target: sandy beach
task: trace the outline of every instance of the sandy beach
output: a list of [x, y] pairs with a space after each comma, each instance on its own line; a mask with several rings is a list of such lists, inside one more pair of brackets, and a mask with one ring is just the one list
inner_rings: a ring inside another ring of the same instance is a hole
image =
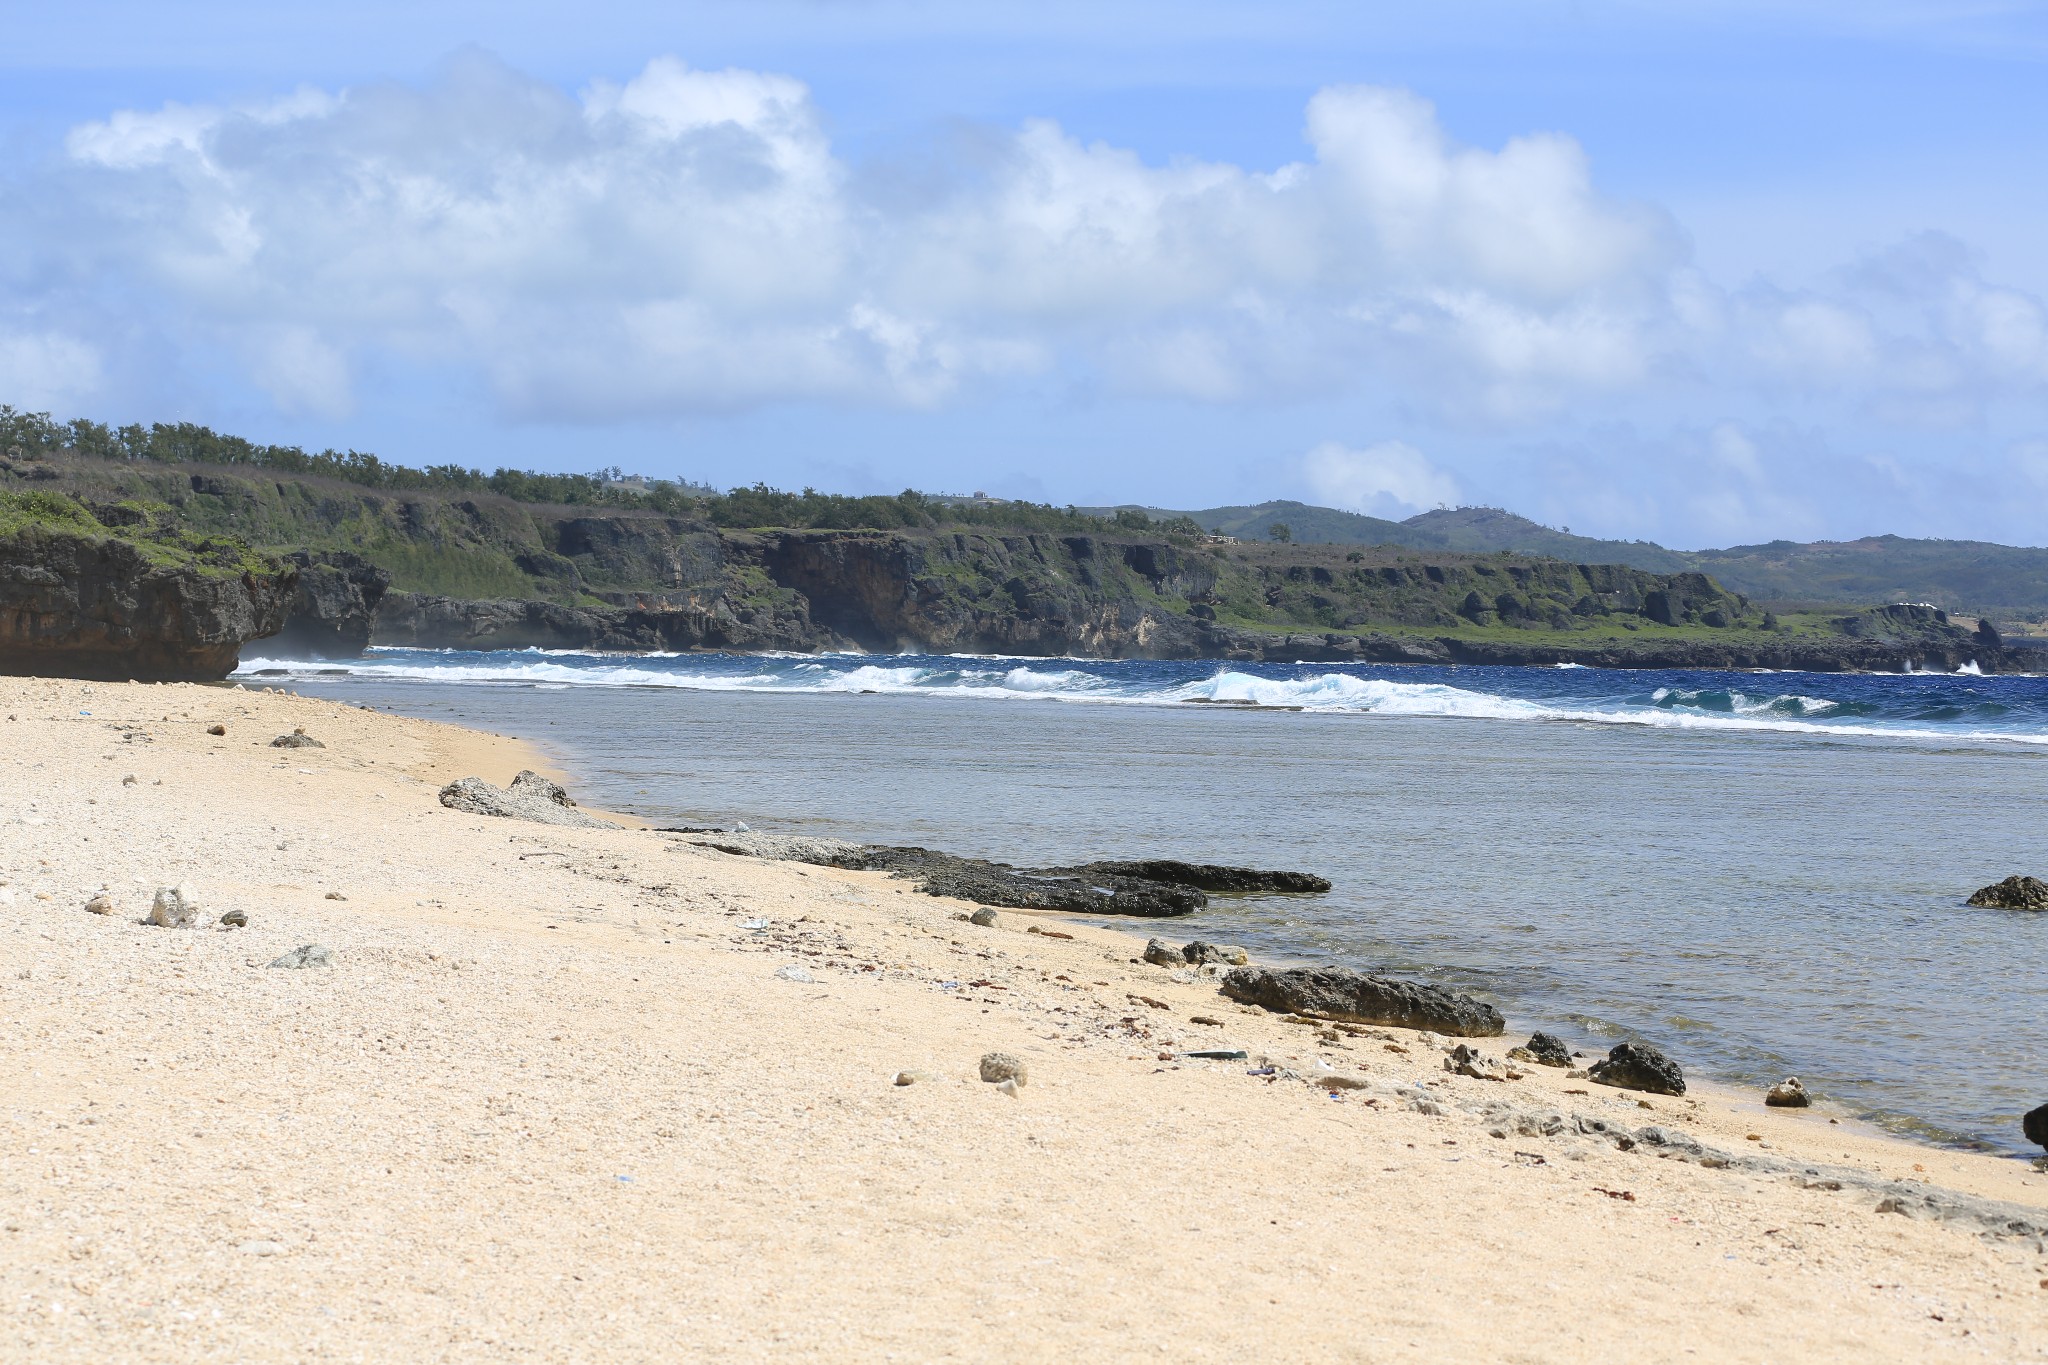
[[[1826, 1110], [1785, 1111], [1697, 1082], [1685, 1098], [1634, 1096], [1539, 1067], [1506, 1084], [1447, 1075], [1436, 1042], [1399, 1030], [1330, 1031], [1227, 1001], [1210, 978], [1135, 961], [1155, 921], [1123, 934], [1009, 910], [990, 928], [890, 877], [734, 857], [648, 830], [563, 828], [444, 810], [436, 793], [462, 775], [500, 783], [543, 760], [518, 741], [288, 695], [218, 687], [0, 679], [0, 989], [9, 1026], [0, 1037], [0, 1358], [11, 1360], [949, 1359], [1720, 1360], [2038, 1359], [2048, 1354], [2048, 1178], [2019, 1161], [1914, 1147]], [[196, 930], [142, 924], [156, 887], [184, 884], [202, 903]], [[977, 1077], [992, 1050], [1025, 1059], [1029, 1082], [1013, 1096]], [[331, 949], [332, 965], [293, 971], [267, 965], [307, 943]], [[1244, 1048], [1242, 1063], [1182, 1059], [1199, 1048]], [[1697, 1140], [1701, 1151], [1641, 1137], [1645, 1126]], [[270, 747], [301, 727], [324, 748]], [[1351, 1087], [1311, 1084], [1325, 1066]]]

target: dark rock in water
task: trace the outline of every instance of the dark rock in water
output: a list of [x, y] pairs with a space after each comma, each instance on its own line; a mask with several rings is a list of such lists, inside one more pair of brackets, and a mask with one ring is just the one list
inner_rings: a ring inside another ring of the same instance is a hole
[[1969, 898], [1967, 904], [1971, 907], [2031, 910], [2048, 909], [2048, 884], [2030, 875], [2013, 875], [1998, 883], [1980, 889]]
[[360, 555], [344, 551], [311, 552], [300, 550], [285, 557], [300, 569], [285, 624], [268, 647], [286, 656], [319, 659], [358, 658], [369, 645], [377, 610], [391, 583], [391, 574]]
[[2043, 1105], [2026, 1113], [2022, 1120], [2022, 1129], [2027, 1140], [2048, 1149], [2048, 1105]]
[[283, 622], [297, 569], [225, 543], [203, 542], [200, 550], [163, 550], [118, 538], [32, 523], [0, 538], [0, 674], [66, 676], [118, 680], [219, 680], [235, 670], [243, 643], [275, 632]]
[[1541, 1065], [1570, 1068], [1572, 1058], [1569, 1047], [1553, 1035], [1536, 1031], [1525, 1046], [1533, 1061]]
[[1504, 1018], [1491, 1004], [1428, 984], [1393, 980], [1338, 967], [1276, 970], [1256, 967], [1237, 967], [1224, 976], [1221, 992], [1230, 998], [1278, 1012], [1296, 1012], [1364, 1023], [1433, 1031], [1459, 1037], [1497, 1036], [1504, 1032]]
[[302, 728], [289, 733], [277, 736], [271, 742], [270, 747], [279, 748], [325, 748], [324, 743], [307, 735]]
[[1074, 877], [1057, 872], [1025, 872], [1007, 865], [958, 857], [920, 848], [875, 846], [866, 849], [860, 865], [922, 882], [924, 892], [1002, 908], [1045, 909], [1143, 917], [1170, 917], [1191, 913], [1207, 904], [1205, 895], [1193, 889], [1115, 876]]
[[1588, 1078], [1599, 1084], [1642, 1092], [1677, 1096], [1685, 1094], [1685, 1082], [1679, 1064], [1649, 1045], [1623, 1042], [1612, 1048], [1607, 1059], [1593, 1064], [1588, 1070]]
[[1100, 875], [1125, 877], [1189, 887], [1211, 894], [1327, 892], [1332, 884], [1322, 877], [1298, 872], [1261, 870], [1167, 860], [1099, 860], [1061, 871], [1083, 876]]

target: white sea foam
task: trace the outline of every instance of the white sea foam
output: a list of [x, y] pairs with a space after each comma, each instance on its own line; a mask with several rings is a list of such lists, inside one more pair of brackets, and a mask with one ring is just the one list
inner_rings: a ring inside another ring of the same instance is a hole
[[1166, 683], [1056, 665], [1075, 661], [951, 658], [946, 665], [880, 662], [858, 655], [762, 658], [614, 655], [529, 651], [488, 655], [456, 652], [376, 651], [344, 664], [254, 658], [245, 660], [238, 677], [273, 669], [308, 677], [341, 669], [351, 676], [379, 680], [532, 687], [640, 687], [724, 692], [849, 693], [1150, 705], [1217, 702], [1335, 714], [1506, 720], [1630, 726], [1696, 732], [1760, 731], [1821, 737], [2048, 745], [2048, 733], [1848, 722], [1838, 701], [1789, 692], [1755, 696], [1730, 689], [1659, 687], [1646, 701], [1565, 698], [1537, 701], [1435, 682], [1404, 682], [1332, 672], [1293, 678], [1268, 678], [1226, 667], [1196, 682]]

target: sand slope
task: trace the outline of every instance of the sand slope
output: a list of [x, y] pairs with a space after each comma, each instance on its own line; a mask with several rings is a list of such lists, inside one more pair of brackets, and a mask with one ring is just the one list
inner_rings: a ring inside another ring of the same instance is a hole
[[[1508, 1086], [1450, 1077], [1413, 1037], [1339, 1039], [1228, 1003], [1206, 982], [1131, 962], [1138, 939], [1014, 913], [989, 930], [883, 876], [768, 864], [682, 847], [650, 831], [557, 829], [441, 810], [437, 787], [470, 772], [501, 783], [535, 758], [516, 743], [317, 701], [219, 688], [0, 681], [0, 1228], [0, 1357], [13, 1360], [647, 1360], [724, 1358], [1537, 1360], [2037, 1358], [2048, 1353], [2048, 1261], [2039, 1244], [1876, 1211], [1873, 1196], [1628, 1154], [1587, 1136], [1495, 1138], [1459, 1104], [1494, 1098], [1627, 1124], [1670, 1123], [1724, 1147], [1837, 1164], [2048, 1208], [2048, 1179], [2015, 1162], [1936, 1153], [1714, 1092], [1649, 1103], [1543, 1071]], [[1300, 1071], [1318, 1054], [1372, 1087], [1341, 1097], [1230, 1064], [1160, 1062], [1158, 1052], [1226, 1042]], [[199, 932], [139, 926], [155, 885], [184, 881], [207, 905]], [[1028, 1059], [1031, 1083], [1013, 1100], [974, 1078], [977, 1058], [997, 1048]], [[287, 972], [264, 964], [309, 941], [334, 949], [333, 968]], [[1421, 1082], [1445, 1100], [1442, 1117], [1411, 1111], [1395, 1091]], [[328, 747], [274, 751], [268, 739], [297, 725]], [[82, 910], [104, 882], [119, 913]], [[248, 929], [211, 927], [239, 907]], [[935, 1078], [898, 1088], [903, 1067]]]

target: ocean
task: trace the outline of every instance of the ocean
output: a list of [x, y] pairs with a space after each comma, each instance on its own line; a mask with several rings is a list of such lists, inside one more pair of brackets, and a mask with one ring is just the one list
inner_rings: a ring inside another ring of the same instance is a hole
[[516, 735], [539, 742], [574, 776], [578, 798], [665, 824], [745, 822], [760, 830], [915, 844], [1024, 864], [1152, 855], [1317, 872], [1336, 884], [1322, 897], [1218, 898], [1192, 918], [1114, 922], [1141, 933], [1242, 943], [1264, 961], [1334, 961], [1478, 992], [1500, 1004], [1517, 1032], [1546, 1027], [1592, 1054], [1626, 1038], [1654, 1042], [1696, 1074], [1759, 1088], [1790, 1074], [1875, 1123], [1932, 1142], [2021, 1152], [2018, 1114], [2048, 1100], [2036, 1037], [2048, 967], [2048, 914], [1967, 908], [1970, 892], [2017, 871], [2048, 875], [2048, 677], [1759, 673], [883, 656], [678, 656], [382, 650], [343, 664], [248, 657], [237, 679]]

